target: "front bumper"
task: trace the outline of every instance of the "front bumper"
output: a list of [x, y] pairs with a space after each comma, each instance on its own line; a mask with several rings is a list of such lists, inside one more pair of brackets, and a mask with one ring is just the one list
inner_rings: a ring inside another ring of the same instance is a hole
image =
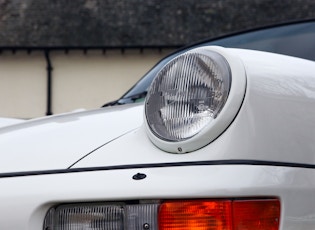
[[[314, 197], [315, 183], [315, 171], [311, 169], [271, 166], [245, 165], [211, 165], [207, 166], [192, 166], [145, 168], [121, 169], [100, 171], [80, 172], [0, 178], [1, 191], [0, 196], [0, 229], [42, 229], [45, 216], [49, 208], [59, 204], [83, 202], [113, 202], [137, 200], [158, 200], [165, 199], [244, 198], [277, 197], [281, 203], [281, 218], [280, 229], [292, 230], [297, 229], [315, 229], [315, 201]], [[132, 178], [139, 173], [147, 175], [144, 179], [136, 180]]]

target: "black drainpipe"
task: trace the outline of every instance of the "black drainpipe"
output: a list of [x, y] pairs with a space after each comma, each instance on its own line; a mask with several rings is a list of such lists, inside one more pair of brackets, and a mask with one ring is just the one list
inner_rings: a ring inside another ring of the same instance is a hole
[[53, 69], [50, 58], [50, 50], [46, 49], [45, 51], [45, 55], [47, 66], [47, 102], [46, 115], [50, 115], [54, 114], [52, 112], [52, 73]]

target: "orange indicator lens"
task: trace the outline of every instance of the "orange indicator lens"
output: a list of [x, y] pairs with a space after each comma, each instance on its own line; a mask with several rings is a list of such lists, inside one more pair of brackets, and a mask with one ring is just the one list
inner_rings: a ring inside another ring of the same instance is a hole
[[159, 230], [245, 230], [249, 229], [262, 230], [279, 230], [280, 210], [280, 202], [275, 199], [262, 199], [260, 200], [189, 200], [167, 201], [161, 204], [158, 217], [159, 223]]
[[160, 207], [159, 212], [159, 230], [199, 230], [230, 230], [232, 225], [231, 220], [231, 201], [222, 200], [218, 201], [196, 200], [194, 201], [175, 201], [163, 203]]
[[234, 230], [254, 229], [257, 230], [276, 230], [279, 228], [280, 210], [280, 201], [273, 199], [271, 200], [253, 200], [241, 201], [243, 200], [234, 201], [233, 204]]

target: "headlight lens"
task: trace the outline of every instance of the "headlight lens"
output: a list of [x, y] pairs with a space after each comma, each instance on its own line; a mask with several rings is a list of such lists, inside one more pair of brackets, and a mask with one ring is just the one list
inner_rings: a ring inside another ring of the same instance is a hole
[[208, 51], [203, 53], [191, 52], [183, 54], [172, 60], [159, 72], [151, 86], [147, 96], [146, 107], [146, 115], [149, 126], [155, 135], [167, 141], [181, 141], [190, 138], [198, 133], [210, 122], [218, 116], [227, 99], [230, 88], [231, 80], [231, 76], [229, 66], [224, 58], [216, 52]]
[[[164, 150], [171, 152], [188, 152], [200, 148], [209, 143], [224, 131], [233, 119], [239, 109], [244, 95], [246, 82], [244, 70], [240, 61], [228, 55], [223, 56], [217, 50], [221, 51], [225, 49], [220, 47], [214, 48], [204, 47], [189, 51], [178, 56], [165, 65], [163, 69], [158, 73], [153, 81], [146, 97], [145, 112], [146, 124], [148, 128], [150, 139], [159, 147]], [[230, 65], [231, 60], [235, 72], [239, 75], [240, 81], [232, 84], [232, 71]], [[232, 90], [237, 99], [230, 99], [230, 104], [233, 103], [230, 109], [225, 109], [227, 102], [230, 96]], [[230, 111], [221, 116], [224, 109]]]

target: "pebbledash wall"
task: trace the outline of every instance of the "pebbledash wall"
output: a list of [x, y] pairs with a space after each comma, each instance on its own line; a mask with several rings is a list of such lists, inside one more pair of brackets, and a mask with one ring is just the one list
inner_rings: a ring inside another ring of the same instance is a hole
[[177, 1], [165, 0], [80, 0], [73, 1], [60, 0], [0, 0], [0, 117], [30, 118], [67, 112], [82, 108], [87, 109], [97, 108], [106, 103], [119, 97], [134, 84], [159, 60], [176, 48], [206, 38], [214, 37], [241, 30], [296, 20], [314, 18], [315, 14], [315, 0], [278, 1], [268, 0], [186, 0]]

